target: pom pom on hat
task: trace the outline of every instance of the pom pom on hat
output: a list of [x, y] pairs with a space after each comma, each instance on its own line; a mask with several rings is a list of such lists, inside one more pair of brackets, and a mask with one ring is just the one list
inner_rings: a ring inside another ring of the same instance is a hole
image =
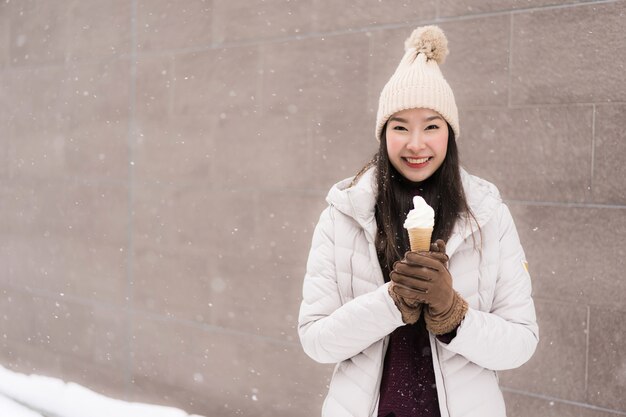
[[449, 54], [447, 38], [439, 27], [433, 25], [416, 28], [406, 40], [404, 45], [407, 52], [411, 48], [415, 49], [419, 53], [424, 53], [427, 59], [434, 60], [440, 65], [445, 61], [445, 57]]
[[427, 108], [438, 112], [452, 128], [456, 139], [460, 136], [458, 111], [452, 90], [446, 81], [439, 67], [449, 52], [447, 38], [439, 27], [430, 25], [416, 28], [405, 42], [405, 52], [396, 70], [385, 86], [380, 94], [375, 133], [376, 139], [380, 141], [383, 129], [388, 119], [395, 113], [406, 109], [419, 108]]

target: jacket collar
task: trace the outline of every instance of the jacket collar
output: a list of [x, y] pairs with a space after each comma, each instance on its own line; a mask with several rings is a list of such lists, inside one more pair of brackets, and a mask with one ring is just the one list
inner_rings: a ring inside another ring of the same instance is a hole
[[356, 184], [350, 187], [354, 177], [349, 178], [339, 182], [332, 187], [328, 194], [326, 199], [328, 203], [336, 207], [339, 211], [352, 218], [363, 228], [369, 240], [373, 242], [376, 234], [375, 207], [377, 185], [376, 187], [375, 169], [371, 168], [365, 172]]
[[446, 251], [449, 256], [456, 251], [456, 250], [463, 241], [478, 230], [476, 223], [481, 228], [492, 218], [502, 201], [498, 189], [491, 183], [478, 177], [469, 174], [463, 169], [461, 169], [461, 177], [465, 195], [469, 206], [474, 218], [463, 217], [457, 221], [453, 229], [452, 235], [446, 244]]
[[[377, 227], [375, 219], [376, 186], [375, 175], [375, 168], [371, 168], [362, 175], [356, 184], [350, 187], [353, 177], [340, 181], [332, 187], [326, 198], [327, 202], [341, 212], [355, 220], [363, 229], [369, 241], [373, 242], [375, 238]], [[497, 189], [492, 183], [471, 175], [461, 168], [461, 180], [468, 203], [475, 219], [462, 218], [456, 222], [453, 232], [446, 246], [446, 250], [449, 256], [456, 250], [462, 241], [477, 231], [476, 222], [481, 228], [491, 219], [502, 200]]]

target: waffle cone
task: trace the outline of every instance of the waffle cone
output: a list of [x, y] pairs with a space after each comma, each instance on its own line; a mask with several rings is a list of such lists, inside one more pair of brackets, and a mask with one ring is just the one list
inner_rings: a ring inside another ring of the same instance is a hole
[[431, 242], [432, 228], [414, 228], [408, 230], [409, 237], [410, 243], [411, 251], [429, 251]]

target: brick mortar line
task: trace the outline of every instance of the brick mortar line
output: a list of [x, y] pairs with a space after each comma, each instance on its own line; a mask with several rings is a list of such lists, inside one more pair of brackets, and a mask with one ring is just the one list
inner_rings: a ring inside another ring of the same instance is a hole
[[[338, 177], [336, 181], [329, 183], [327, 187], [288, 187], [266, 186], [252, 187], [248, 186], [240, 187], [223, 187], [208, 180], [188, 181], [178, 181], [168, 182], [156, 180], [136, 180], [135, 185], [141, 187], [172, 188], [179, 189], [184, 188], [205, 190], [207, 193], [212, 192], [228, 192], [233, 194], [242, 193], [278, 193], [288, 195], [292, 194], [305, 195], [319, 195], [325, 197], [332, 185], [339, 180], [344, 179]], [[40, 178], [14, 178], [0, 178], [0, 181], [6, 180], [11, 182], [13, 189], [26, 188], [33, 185], [43, 184], [41, 189], [52, 189], [56, 187], [78, 186], [93, 187], [104, 187], [108, 188], [121, 187], [128, 187], [128, 180], [113, 180], [105, 178], [99, 179], [83, 179], [79, 177], [62, 177], [45, 179], [45, 185]], [[13, 185], [12, 181], [18, 180], [20, 182]], [[358, 171], [357, 167], [354, 173]]]
[[589, 0], [591, 1], [576, 2], [532, 7], [512, 9], [496, 10], [498, 11], [480, 13], [452, 16], [447, 16], [443, 18], [450, 18], [456, 20], [457, 18], [462, 19], [470, 19], [476, 17], [486, 17], [497, 16], [508, 13], [520, 14], [540, 11], [564, 9], [574, 7], [595, 5], [598, 4], [607, 4], [618, 3], [622, 0]]
[[[598, 102], [574, 102], [552, 103], [538, 103], [516, 104], [511, 103], [508, 107], [511, 109], [523, 109], [546, 108], [580, 107], [622, 105], [626, 104], [626, 101], [602, 101]], [[461, 114], [464, 111], [489, 110], [502, 110], [502, 105], [490, 105], [462, 106], [462, 105], [458, 107]]]
[[51, 188], [51, 186], [103, 186], [107, 187], [126, 186], [128, 185], [128, 179], [112, 179], [104, 177], [94, 178], [85, 178], [78, 175], [74, 176], [68, 176], [64, 175], [56, 178], [52, 177], [44, 178], [40, 178], [25, 176], [13, 176], [0, 178], [0, 181], [6, 181], [11, 184], [27, 186], [38, 185], [42, 185], [42, 188]]
[[514, 21], [514, 14], [510, 12], [509, 22], [510, 26], [508, 48], [509, 46], [508, 61], [508, 94], [507, 107], [511, 108], [512, 104], [512, 77], [513, 55], [513, 43]]
[[217, 32], [217, 26], [216, 24], [217, 20], [215, 10], [216, 9], [215, 0], [209, 0], [211, 9], [210, 11], [211, 15], [210, 23], [211, 25], [211, 44], [214, 44], [213, 40], [217, 38], [218, 33]]
[[[44, 298], [50, 300], [73, 303], [83, 307], [91, 308], [96, 307], [101, 309], [124, 314], [128, 314], [131, 318], [128, 322], [131, 323], [132, 321], [132, 316], [143, 316], [159, 322], [182, 325], [203, 331], [242, 336], [284, 346], [299, 347], [300, 343], [296, 341], [290, 341], [266, 335], [251, 333], [246, 331], [204, 323], [200, 323], [195, 321], [178, 317], [174, 315], [167, 316], [136, 308], [111, 303], [104, 301], [84, 298], [66, 294], [60, 297], [58, 292], [31, 287], [27, 290], [23, 286], [10, 283], [0, 283], [0, 288], [5, 287], [26, 295]], [[294, 337], [298, 334], [294, 331]]]
[[596, 106], [594, 103], [593, 108], [592, 115], [591, 138], [591, 166], [590, 171], [591, 169], [590, 175], [591, 173], [590, 180], [590, 194], [593, 195], [594, 176], [595, 164], [595, 135], [596, 113]]
[[[175, 113], [174, 109], [175, 107], [175, 100], [177, 96], [178, 76], [178, 68], [179, 60], [175, 59], [175, 57], [169, 57], [167, 64], [167, 69], [169, 73], [165, 83], [168, 83], [166, 98], [168, 101], [166, 109], [166, 116], [169, 120]], [[138, 57], [135, 58], [138, 60]]]
[[[587, 307], [589, 310], [589, 319], [591, 312], [591, 308], [614, 312], [622, 313], [626, 313], [626, 309], [621, 305], [611, 304], [607, 307], [607, 303], [588, 303]], [[571, 299], [560, 299], [552, 297], [546, 296], [539, 296], [533, 295], [533, 300], [542, 302], [554, 304], [555, 303], [559, 304], [563, 304], [571, 306], [580, 304]]]
[[[163, 189], [170, 188], [180, 190], [181, 188], [198, 189], [206, 191], [206, 193], [219, 192], [226, 192], [232, 195], [249, 194], [259, 195], [266, 194], [277, 194], [289, 196], [291, 195], [306, 196], [318, 196], [324, 199], [333, 184], [329, 184], [328, 186], [323, 188], [319, 187], [277, 187], [273, 186], [265, 187], [264, 186], [254, 187], [247, 186], [234, 188], [228, 187], [215, 186], [215, 184], [208, 184], [188, 182], [165, 183], [147, 182], [139, 184], [143, 187], [153, 187]], [[339, 180], [344, 178], [337, 178]]]
[[[214, 192], [228, 192], [236, 195], [241, 193], [254, 194], [265, 194], [269, 193], [274, 194], [308, 196], [316, 196], [324, 198], [332, 185], [331, 183], [326, 187], [236, 187], [237, 188], [216, 186], [207, 181], [178, 181], [171, 183], [166, 183], [156, 180], [152, 181], [143, 181], [136, 185], [143, 187], [170, 188], [180, 189], [181, 187], [194, 189], [193, 188], [205, 190], [207, 193]], [[593, 203], [581, 202], [535, 201], [504, 198], [504, 202], [517, 205], [550, 206], [584, 208], [626, 209], [626, 204]], [[106, 187], [127, 186], [127, 182], [120, 180], [95, 180], [66, 177], [62, 178], [49, 180], [45, 188], [52, 188], [49, 186], [60, 187], [67, 185], [90, 186], [102, 186]], [[32, 179], [33, 182], [39, 182], [39, 179]]]
[[526, 396], [553, 402], [576, 406], [578, 407], [585, 408], [597, 411], [608, 412], [617, 415], [621, 415], [626, 416], [626, 411], [623, 411], [611, 409], [580, 402], [553, 397], [546, 395], [539, 394], [505, 387], [506, 386], [501, 386], [502, 391], [509, 392]]
[[[582, 2], [517, 9], [509, 9], [498, 11], [473, 14], [456, 16], [441, 17], [433, 19], [417, 19], [409, 22], [399, 23], [392, 23], [360, 27], [352, 29], [345, 29], [323, 32], [312, 31], [307, 33], [289, 36], [281, 36], [269, 37], [258, 40], [247, 40], [217, 43], [212, 42], [208, 45], [184, 48], [142, 52], [137, 50], [136, 54], [140, 57], [160, 56], [164, 55], [168, 56], [235, 47], [242, 47], [263, 44], [280, 43], [290, 41], [295, 41], [325, 37], [331, 37], [402, 28], [413, 28], [417, 25], [444, 23], [474, 19], [484, 17], [504, 16], [508, 14], [519, 14], [537, 11], [554, 10], [575, 7], [618, 3], [622, 0], [600, 0]], [[6, 66], [0, 69], [0, 74], [7, 70], [18, 69], [36, 69], [66, 67], [67, 62], [56, 63], [32, 65]], [[133, 52], [128, 53], [115, 54], [113, 59], [131, 59]], [[79, 61], [83, 63], [100, 63], [103, 59]], [[137, 48], [136, 41], [132, 47]], [[211, 21], [213, 27], [214, 14]]]
[[258, 45], [256, 48], [258, 55], [256, 62], [257, 66], [257, 79], [255, 87], [258, 96], [255, 100], [258, 104], [258, 108], [259, 116], [262, 120], [266, 120], [266, 114], [269, 109], [266, 106], [265, 92], [268, 91], [266, 84], [266, 73], [267, 55], [265, 49], [265, 45]]
[[312, 31], [301, 34], [284, 36], [272, 36], [258, 40], [243, 40], [217, 43], [213, 42], [209, 45], [186, 48], [144, 52], [140, 52], [140, 55], [181, 54], [193, 52], [198, 52], [206, 50], [248, 46], [267, 43], [279, 43], [293, 41], [358, 34], [376, 31], [390, 30], [404, 28], [411, 29], [418, 25], [445, 23], [468, 20], [484, 17], [488, 17], [505, 16], [512, 13], [517, 14], [539, 11], [560, 9], [601, 4], [610, 4], [617, 3], [621, 0], [599, 0], [564, 4], [534, 7], [518, 9], [508, 9], [491, 12], [454, 16], [435, 17], [434, 19], [418, 19], [407, 22], [400, 22], [358, 27], [355, 28], [332, 30], [324, 32]]
[[[135, 196], [134, 189], [135, 175], [134, 162], [136, 155], [134, 143], [137, 131], [136, 115], [137, 99], [137, 44], [138, 40], [137, 27], [137, 19], [138, 13], [137, 0], [131, 0], [130, 23], [131, 51], [129, 97], [129, 119], [127, 140], [128, 152], [128, 179], [127, 183], [128, 189], [127, 231], [126, 278], [126, 308], [132, 307], [134, 302], [133, 292], [134, 270], [134, 223], [133, 208]], [[132, 325], [132, 318], [126, 309], [127, 319], [125, 324], [127, 349], [125, 357], [126, 361], [126, 368], [124, 372], [125, 391], [128, 396], [133, 395], [133, 376], [132, 371], [134, 362], [131, 347], [133, 338]]]
[[[156, 321], [168, 323], [173, 323], [181, 325], [203, 331], [220, 333], [221, 334], [228, 334], [238, 336], [244, 336], [249, 339], [254, 339], [277, 345], [292, 347], [301, 347], [300, 341], [291, 341], [261, 334], [257, 334], [246, 331], [204, 323], [201, 323], [191, 320], [173, 317], [166, 317], [153, 313], [140, 310], [131, 310], [131, 314], [141, 315]], [[297, 336], [297, 331], [293, 332], [294, 337]]]
[[505, 203], [509, 204], [520, 205], [539, 206], [554, 207], [577, 208], [590, 208], [613, 209], [626, 209], [626, 205], [613, 204], [591, 203], [565, 202], [532, 201], [522, 200], [508, 199], [504, 199]]
[[587, 395], [588, 386], [589, 364], [589, 360], [590, 338], [590, 329], [591, 307], [587, 305], [587, 312], [586, 335], [586, 340], [585, 363], [585, 368], [584, 391]]

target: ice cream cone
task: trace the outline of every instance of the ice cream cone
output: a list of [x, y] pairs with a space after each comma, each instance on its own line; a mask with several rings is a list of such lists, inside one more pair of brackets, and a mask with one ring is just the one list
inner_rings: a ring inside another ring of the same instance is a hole
[[431, 242], [432, 228], [413, 228], [408, 230], [409, 237], [410, 243], [411, 251], [429, 251]]

